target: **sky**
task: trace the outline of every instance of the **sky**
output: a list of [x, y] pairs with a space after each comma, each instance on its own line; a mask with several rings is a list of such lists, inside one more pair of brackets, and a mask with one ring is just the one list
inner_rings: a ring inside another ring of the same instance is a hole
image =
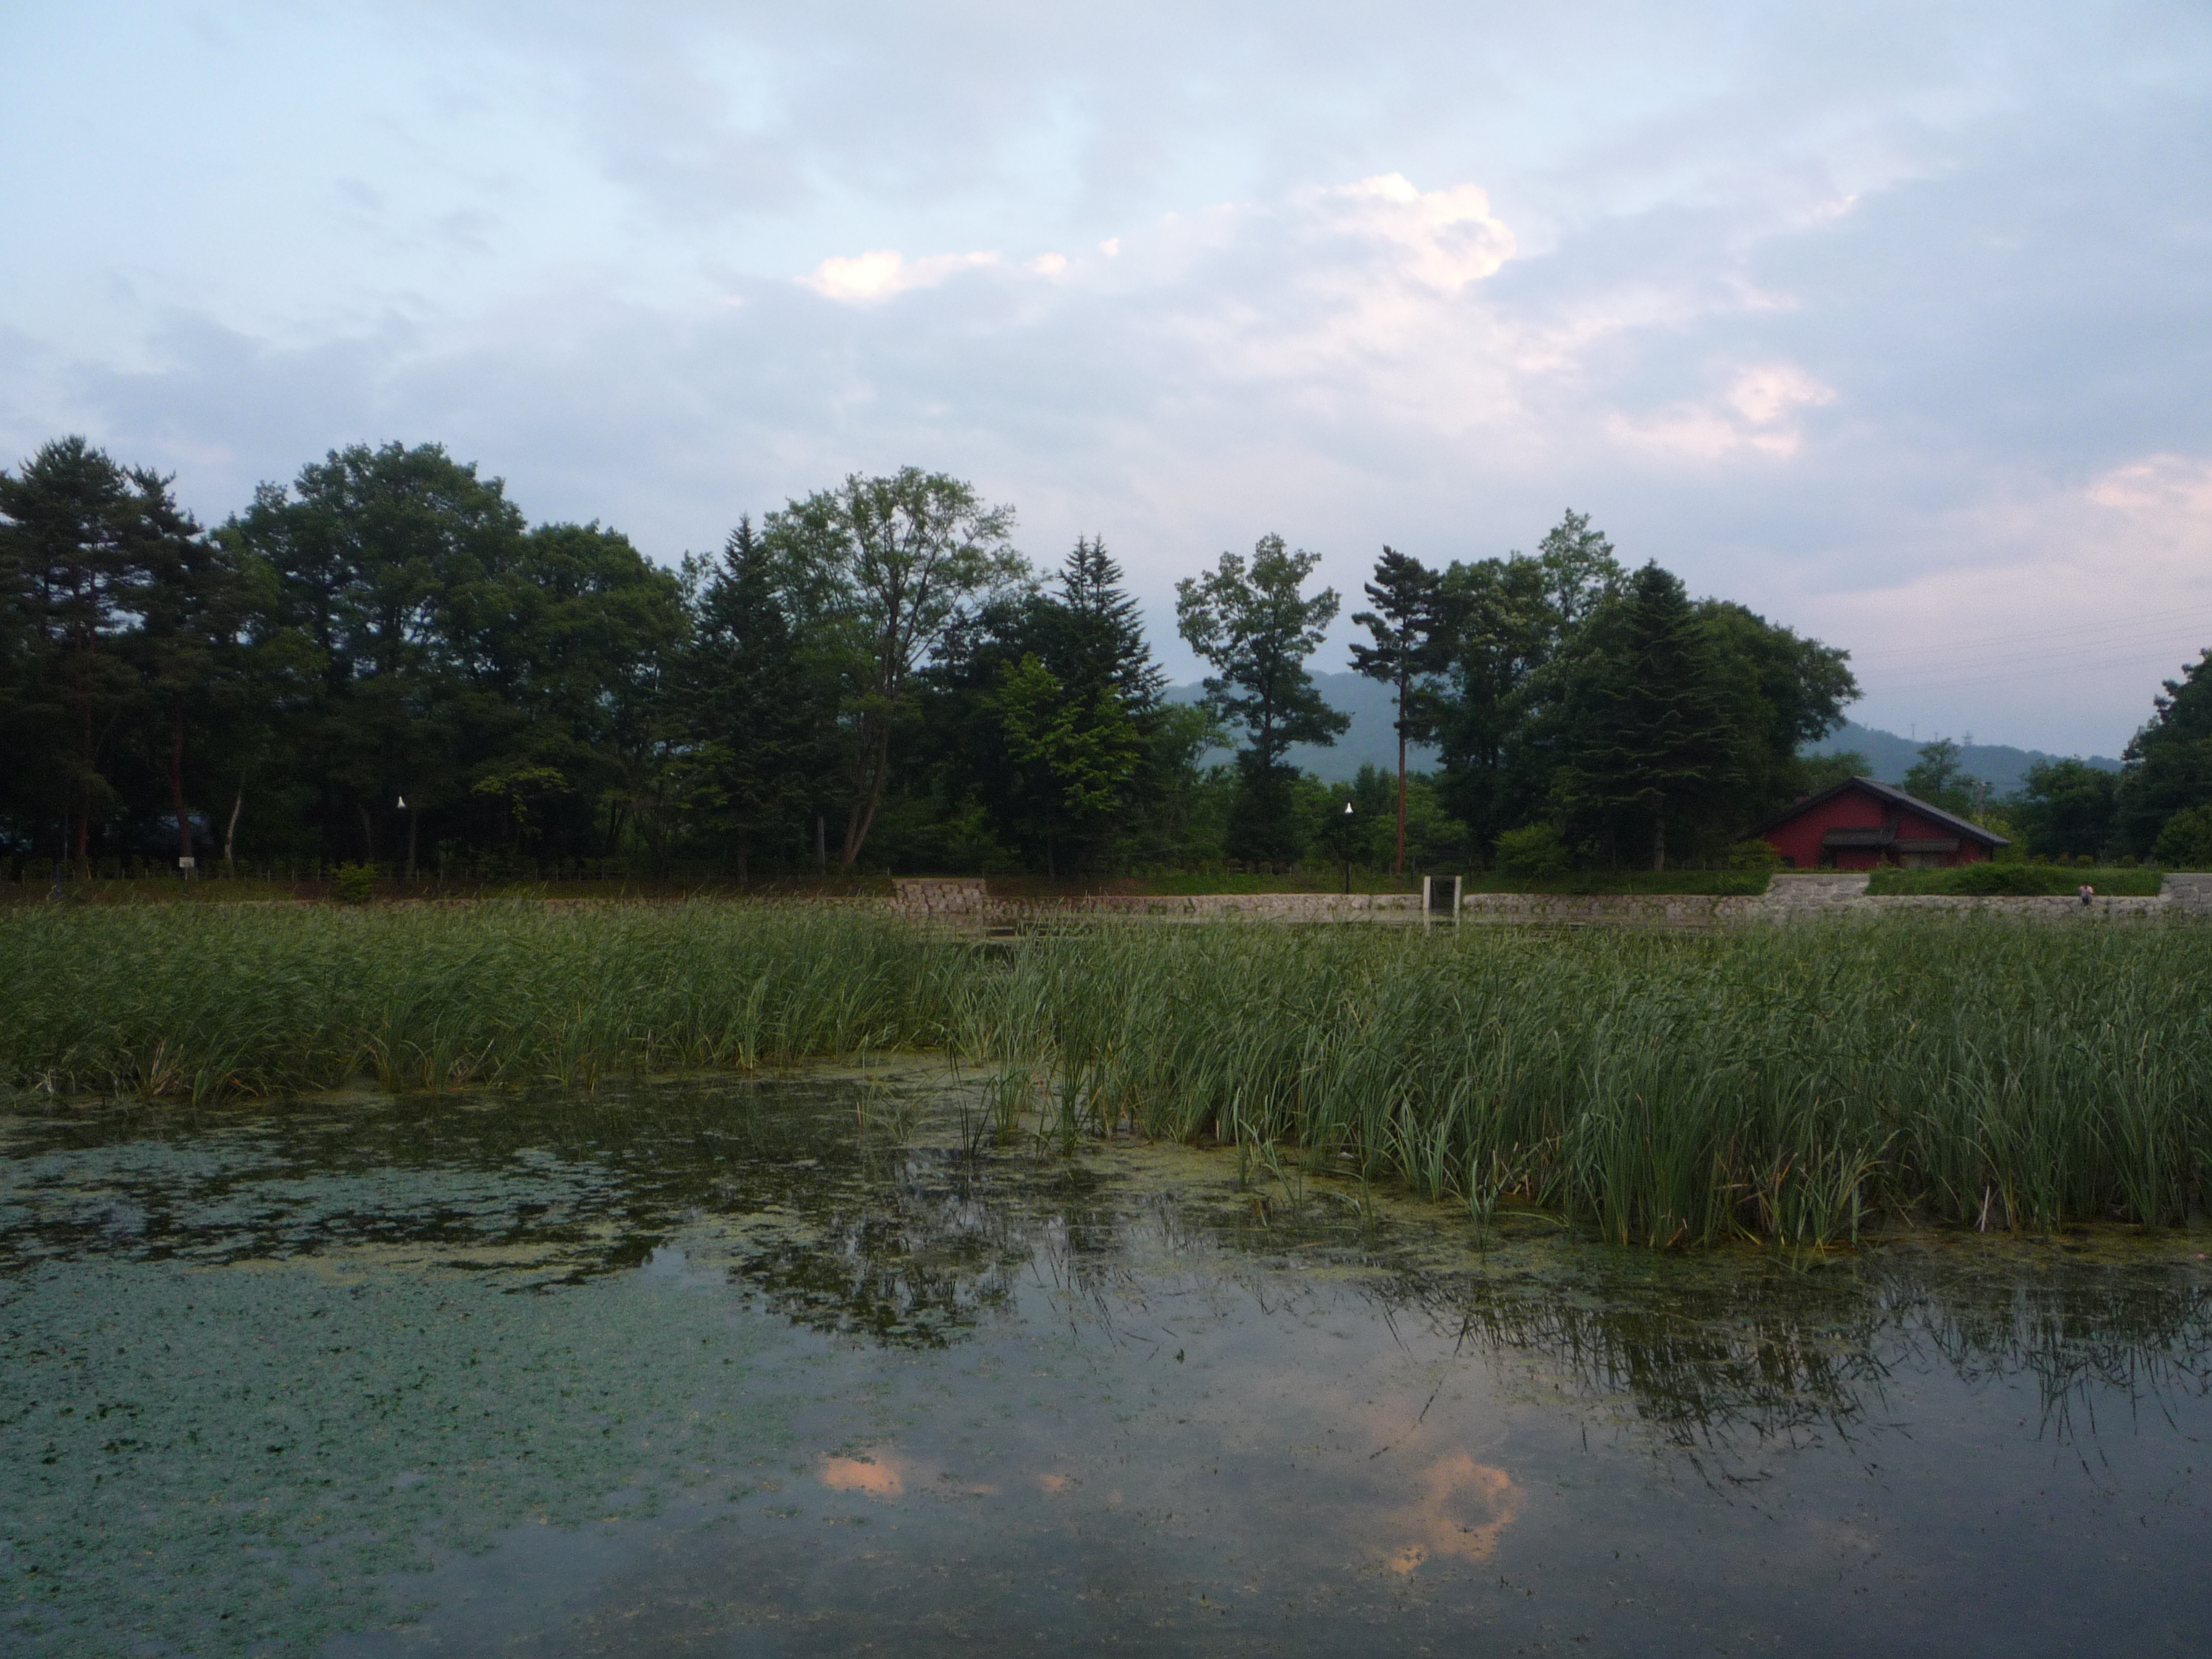
[[[624, 3], [0, 3], [0, 465], [70, 431], [164, 472], [205, 522], [345, 443], [435, 441], [498, 477], [533, 520], [602, 520], [660, 562], [718, 547], [733, 523], [857, 472], [942, 469], [1018, 510], [1019, 545], [1045, 567], [1093, 533], [1122, 562], [1175, 678], [1200, 671], [1173, 635], [1173, 583], [1271, 532], [1318, 552], [1349, 613], [1383, 544], [1435, 563], [1531, 549], [1567, 507], [1589, 513], [1620, 553], [1853, 653], [1864, 724], [2071, 752], [2118, 753], [2158, 689], [2212, 638], [2212, 10], [2187, 4], [1409, 4]], [[1346, 619], [1314, 665], [1341, 668]]]

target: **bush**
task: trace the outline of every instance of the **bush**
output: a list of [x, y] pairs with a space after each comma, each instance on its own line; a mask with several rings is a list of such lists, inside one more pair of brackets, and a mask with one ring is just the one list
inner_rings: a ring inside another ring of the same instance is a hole
[[2067, 893], [2080, 884], [2074, 873], [2051, 867], [2040, 869], [2023, 864], [2000, 864], [1990, 862], [1971, 864], [1948, 872], [1948, 890], [1962, 895], [2032, 896]]
[[2160, 890], [2156, 872], [2100, 868], [2082, 869], [2065, 865], [2001, 864], [1983, 862], [1941, 870], [1881, 870], [1873, 873], [1868, 891], [1874, 896], [1922, 895], [2016, 896], [2072, 896], [2086, 880], [2103, 896], [2153, 896]]
[[337, 896], [341, 902], [350, 904], [366, 904], [373, 896], [377, 872], [374, 866], [346, 862], [339, 866], [336, 876]]
[[2164, 868], [2198, 871], [2212, 870], [2212, 805], [2178, 811], [2166, 819], [2154, 844], [2153, 857]]
[[1727, 849], [1726, 867], [1730, 870], [1765, 871], [1771, 872], [1782, 868], [1782, 858], [1771, 843], [1761, 838], [1751, 838], [1732, 843]]
[[1668, 869], [1664, 871], [1587, 869], [1544, 876], [1518, 876], [1498, 872], [1463, 878], [1464, 892], [1530, 893], [1571, 895], [1664, 895], [1754, 896], [1768, 890], [1772, 873], [1764, 870]]
[[1550, 825], [1539, 823], [1504, 832], [1497, 840], [1497, 869], [1503, 874], [1527, 877], [1546, 877], [1564, 874], [1570, 867], [1569, 854], [1557, 830]]

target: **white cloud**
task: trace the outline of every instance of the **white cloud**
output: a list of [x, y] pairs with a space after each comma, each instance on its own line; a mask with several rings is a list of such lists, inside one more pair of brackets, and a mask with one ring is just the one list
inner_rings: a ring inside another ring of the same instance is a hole
[[1853, 647], [1866, 702], [1856, 714], [1868, 723], [2015, 742], [2116, 754], [2129, 729], [2148, 716], [2156, 684], [2212, 641], [2212, 459], [2160, 453], [2107, 470], [2084, 486], [2024, 490], [2015, 496], [1935, 516], [1919, 527], [1908, 550], [1920, 568], [1899, 579], [1809, 601], [1805, 620]]
[[2148, 532], [2199, 556], [2212, 554], [2212, 459], [2163, 453], [2110, 470], [2095, 480], [2087, 492], [2088, 501], [2124, 514]]
[[[2100, 599], [2155, 613], [2212, 580], [2205, 315], [2212, 175], [2174, 162], [2208, 146], [2212, 11], [2170, 6], [1764, 9], [1747, 0], [1608, 16], [1395, 3], [1349, 36], [1315, 6], [1064, 9], [738, 8], [684, 0], [614, 23], [589, 8], [398, 3], [382, 9], [295, 9], [216, 52], [172, 21], [106, 34], [65, 8], [21, 42], [20, 99], [0, 101], [0, 138], [53, 163], [0, 177], [0, 461], [70, 429], [179, 471], [179, 489], [213, 518], [334, 442], [439, 440], [511, 479], [527, 511], [617, 522], [659, 557], [717, 543], [731, 521], [858, 468], [941, 465], [1019, 505], [1030, 550], [1048, 560], [1078, 530], [1109, 536], [1175, 651], [1163, 604], [1174, 576], [1269, 527], [1325, 552], [1327, 579], [1352, 592], [1381, 540], [1437, 559], [1528, 546], [1566, 503], [1592, 511], [1625, 552], [1843, 643], [1941, 659], [1945, 644]], [[2148, 704], [2141, 674], [1894, 701], [1883, 717], [2112, 752]], [[144, 174], [175, 208], [157, 260], [103, 203], [102, 179]], [[71, 98], [89, 65], [134, 93], [95, 122]], [[266, 202], [303, 204], [276, 235]]]
[[1402, 274], [1443, 295], [1455, 295], [1470, 283], [1494, 275], [1516, 252], [1514, 232], [1492, 213], [1487, 191], [1472, 182], [1424, 193], [1401, 173], [1393, 173], [1311, 193], [1313, 199], [1346, 230], [1401, 250]]
[[1833, 403], [1837, 392], [1795, 364], [1782, 362], [1756, 366], [1740, 371], [1719, 394], [1705, 400], [1673, 404], [1654, 415], [1640, 418], [1616, 413], [1609, 418], [1608, 429], [1632, 449], [1700, 462], [1717, 462], [1747, 453], [1786, 459], [1799, 453], [1803, 434], [1796, 417], [1800, 410]]
[[896, 250], [878, 250], [854, 256], [835, 256], [825, 259], [799, 281], [817, 293], [833, 300], [857, 302], [881, 300], [900, 293], [937, 285], [962, 270], [995, 264], [1000, 257], [995, 251], [930, 256], [909, 261]]

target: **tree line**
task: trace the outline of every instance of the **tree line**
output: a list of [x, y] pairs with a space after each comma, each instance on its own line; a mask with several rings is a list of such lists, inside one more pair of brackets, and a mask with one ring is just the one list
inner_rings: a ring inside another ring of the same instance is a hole
[[[1902, 781], [1906, 791], [2006, 833], [2027, 856], [2084, 863], [2143, 860], [2170, 869], [2212, 870], [2212, 649], [2209, 649], [2154, 696], [2154, 716], [2131, 738], [2117, 773], [2074, 757], [2031, 763], [2017, 790], [1999, 797], [1966, 770], [1960, 744], [1946, 738], [1924, 745]], [[1825, 768], [1866, 769], [1865, 757], [1849, 752], [1819, 758]]]
[[[1653, 865], [1721, 861], [1744, 825], [1816, 781], [1799, 749], [1835, 728], [1856, 690], [1844, 654], [1723, 600], [1697, 599], [1656, 563], [1630, 570], [1584, 515], [1570, 513], [1535, 550], [1431, 568], [1386, 547], [1366, 586], [1352, 665], [1394, 691], [1401, 765], [1328, 786], [1289, 764], [1291, 744], [1331, 743], [1348, 722], [1321, 697], [1310, 668], [1341, 602], [1312, 581], [1319, 558], [1270, 535], [1176, 586], [1177, 632], [1212, 670], [1198, 702], [1172, 699], [1119, 568], [1103, 542], [1085, 536], [1047, 574], [1017, 550], [1014, 513], [944, 473], [856, 476], [738, 524], [721, 549], [665, 569], [601, 524], [530, 524], [498, 481], [433, 445], [340, 449], [208, 528], [179, 508], [169, 479], [66, 437], [0, 477], [0, 847], [18, 860], [368, 864], [409, 874], [606, 866], [661, 876], [714, 871], [741, 881], [868, 869], [1034, 872], [1065, 880], [1155, 866], [1429, 864]], [[1432, 744], [1440, 764], [1408, 774], [1405, 745]]]

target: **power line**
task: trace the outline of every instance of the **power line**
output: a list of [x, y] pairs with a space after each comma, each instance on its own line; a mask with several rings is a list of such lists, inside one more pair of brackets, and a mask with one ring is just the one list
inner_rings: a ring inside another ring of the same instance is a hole
[[2141, 670], [2141, 665], [2134, 657], [2097, 661], [2059, 662], [1991, 673], [1897, 682], [1876, 681], [1869, 694], [1887, 696], [1904, 692], [1976, 686], [2051, 678], [2054, 670], [2079, 674], [2119, 669]]
[[[2094, 636], [2154, 625], [2166, 632], [2186, 626], [2195, 629], [2194, 617], [2212, 618], [2212, 605], [2186, 607], [2151, 616], [2141, 616], [1948, 642], [1938, 648], [1954, 659], [1994, 646], [2009, 653], [2036, 641], [2063, 637], [2094, 642]], [[1851, 652], [1854, 662], [1924, 654], [1930, 647], [1899, 646]]]
[[[1935, 652], [1923, 654], [1922, 672], [1937, 680], [1972, 679], [2008, 673], [2016, 665], [2030, 672], [2045, 673], [2060, 670], [2124, 667], [2146, 672], [2159, 672], [2150, 665], [2167, 649], [2186, 650], [2188, 647], [2149, 642], [2120, 652], [2107, 647], [2074, 651], [2027, 652], [1974, 662], [1960, 663]], [[1875, 667], [1865, 678], [1883, 683], [1891, 673], [1920, 678], [1913, 665], [1901, 665], [1885, 671]]]

